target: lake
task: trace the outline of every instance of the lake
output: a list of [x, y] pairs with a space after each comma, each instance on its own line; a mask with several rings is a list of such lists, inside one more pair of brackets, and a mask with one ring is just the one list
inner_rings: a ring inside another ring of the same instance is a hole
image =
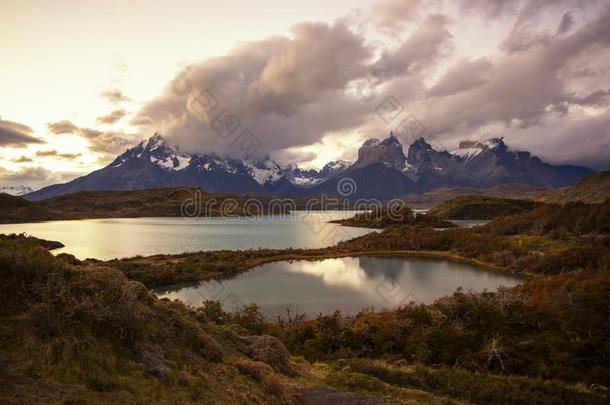
[[288, 261], [265, 264], [230, 279], [166, 287], [155, 290], [158, 296], [181, 300], [193, 306], [200, 306], [203, 301], [209, 299], [222, 301], [224, 310], [232, 310], [254, 302], [259, 305], [264, 315], [269, 316], [284, 312], [286, 308], [311, 315], [319, 313], [330, 313], [337, 309], [350, 314], [356, 313], [365, 308], [392, 309], [411, 302], [430, 303], [441, 297], [453, 293], [459, 286], [471, 291], [495, 290], [500, 286], [512, 287], [522, 282], [522, 278], [514, 275], [484, 269], [473, 265], [445, 260], [411, 257], [348, 257], [315, 261]]
[[318, 248], [331, 246], [341, 241], [364, 235], [373, 231], [371, 229], [344, 227], [327, 221], [351, 218], [358, 211], [310, 211], [308, 212], [297, 212], [283, 216], [268, 216], [256, 218], [146, 218], [100, 219], [65, 221], [55, 221], [20, 224], [0, 224], [0, 234], [23, 233], [40, 238], [62, 242], [67, 247], [53, 251], [56, 253], [70, 253], [80, 259], [93, 258], [104, 260], [127, 257], [138, 255], [147, 256], [157, 254], [175, 254], [198, 251], [221, 250], [238, 250], [264, 248]]

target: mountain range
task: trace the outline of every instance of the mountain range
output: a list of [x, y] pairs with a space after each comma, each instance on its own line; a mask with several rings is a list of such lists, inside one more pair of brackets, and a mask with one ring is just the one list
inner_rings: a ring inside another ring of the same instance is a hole
[[[40, 200], [81, 191], [118, 190], [134, 190], [165, 187], [196, 186], [210, 193], [250, 193], [289, 197], [318, 196], [322, 194], [351, 198], [368, 198], [389, 199], [411, 194], [420, 194], [442, 187], [464, 187], [485, 188], [505, 184], [522, 184], [544, 188], [553, 188], [569, 186], [585, 176], [594, 173], [592, 169], [576, 166], [555, 166], [545, 163], [527, 151], [511, 151], [500, 137], [483, 142], [471, 141], [461, 142], [459, 148], [453, 152], [435, 150], [423, 137], [415, 140], [408, 148], [406, 157], [398, 139], [392, 134], [383, 140], [369, 139], [360, 147], [356, 162], [337, 161], [329, 162], [320, 170], [304, 170], [295, 165], [282, 166], [269, 157], [257, 159], [243, 160], [211, 154], [186, 153], [171, 145], [158, 133], [122, 154], [106, 167], [64, 184], [53, 185], [26, 195], [27, 200]], [[348, 179], [351, 184], [347, 191], [341, 189], [343, 179]]]
[[31, 187], [27, 186], [0, 186], [0, 194], [7, 194], [15, 196], [21, 196], [25, 195], [34, 191]]

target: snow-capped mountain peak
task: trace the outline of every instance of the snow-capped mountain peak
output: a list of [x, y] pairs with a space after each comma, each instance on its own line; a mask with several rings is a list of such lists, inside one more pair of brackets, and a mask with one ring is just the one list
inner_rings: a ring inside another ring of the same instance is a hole
[[405, 194], [425, 192], [436, 188], [449, 186], [472, 187], [486, 187], [508, 183], [520, 183], [543, 187], [559, 187], [571, 184], [593, 171], [581, 167], [551, 166], [526, 152], [511, 152], [501, 137], [484, 141], [463, 141], [460, 148], [452, 153], [436, 150], [421, 137], [408, 146], [407, 158], [398, 139], [391, 135], [383, 140], [375, 139], [366, 140], [358, 152], [358, 160], [354, 163], [342, 161], [329, 162], [319, 171], [312, 169], [306, 170], [294, 165], [282, 166], [269, 157], [244, 161], [214, 154], [187, 154], [170, 145], [160, 134], [155, 135], [123, 153], [108, 166], [65, 184], [50, 186], [28, 195], [30, 199], [37, 200], [78, 191], [103, 190], [130, 190], [161, 187], [196, 186], [210, 193], [255, 193], [280, 196], [337, 195], [337, 181], [347, 175], [357, 183], [358, 196], [369, 198], [394, 198]]
[[283, 170], [276, 162], [267, 157], [265, 159], [244, 161], [244, 165], [248, 168], [248, 171], [251, 176], [258, 184], [263, 185], [267, 183], [276, 183], [282, 178]]
[[33, 188], [26, 186], [0, 186], [0, 194], [7, 194], [15, 196], [22, 196], [29, 193], [33, 192]]
[[502, 138], [494, 138], [484, 141], [463, 141], [459, 143], [459, 148], [451, 152], [452, 155], [467, 162], [478, 156], [482, 153], [489, 150], [492, 151], [507, 151], [508, 149]]

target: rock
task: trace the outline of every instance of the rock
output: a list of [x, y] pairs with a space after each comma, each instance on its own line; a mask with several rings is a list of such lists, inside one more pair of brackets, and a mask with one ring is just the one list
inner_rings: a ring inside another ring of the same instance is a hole
[[263, 362], [269, 365], [276, 371], [286, 374], [291, 374], [292, 372], [289, 363], [289, 353], [283, 343], [276, 338], [271, 336], [264, 335], [260, 336], [250, 336], [243, 338], [248, 344], [246, 350], [246, 354], [254, 360]]
[[186, 371], [181, 371], [178, 375], [177, 377], [177, 381], [178, 385], [182, 386], [186, 386], [190, 385], [190, 381], [188, 373], [184, 372]]
[[404, 359], [400, 359], [396, 361], [393, 364], [394, 367], [406, 367], [408, 364], [406, 360]]
[[590, 385], [590, 390], [599, 393], [607, 393], [608, 391], [608, 387], [599, 384], [595, 384], [595, 383]]
[[531, 347], [534, 345], [535, 341], [532, 339], [533, 340], [528, 340], [516, 343], [515, 346], [515, 347], [519, 349], [523, 349]]
[[147, 375], [160, 379], [164, 378], [170, 373], [170, 369], [167, 363], [167, 360], [164, 356], [162, 348], [159, 345], [145, 344], [139, 347], [139, 357], [141, 362], [144, 366]]

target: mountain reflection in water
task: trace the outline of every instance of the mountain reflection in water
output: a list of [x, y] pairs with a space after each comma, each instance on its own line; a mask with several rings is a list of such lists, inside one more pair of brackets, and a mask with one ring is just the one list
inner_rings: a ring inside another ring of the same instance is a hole
[[313, 261], [300, 260], [279, 262], [263, 265], [233, 278], [220, 281], [209, 281], [193, 285], [182, 285], [164, 288], [157, 291], [160, 296], [182, 300], [191, 305], [198, 306], [206, 299], [221, 300], [228, 311], [240, 306], [255, 303], [260, 306], [264, 314], [269, 316], [280, 313], [289, 308], [312, 315], [320, 312], [329, 313], [337, 309], [347, 313], [356, 313], [365, 308], [392, 309], [412, 301], [430, 303], [441, 297], [452, 293], [459, 287], [473, 291], [494, 290], [501, 286], [511, 287], [522, 281], [518, 276], [487, 270], [468, 264], [436, 259], [405, 257], [348, 257]]

